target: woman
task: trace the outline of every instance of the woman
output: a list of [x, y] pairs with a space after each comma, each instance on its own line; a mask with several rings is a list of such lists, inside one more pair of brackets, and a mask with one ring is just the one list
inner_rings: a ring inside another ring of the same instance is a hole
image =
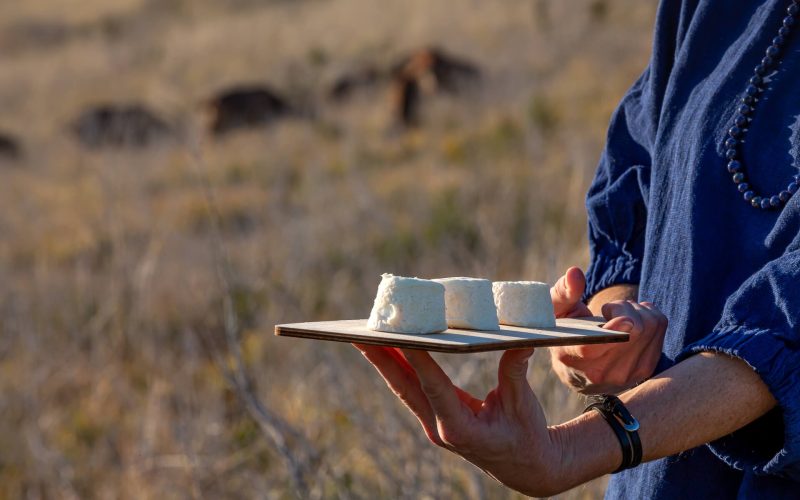
[[604, 313], [611, 328], [631, 332], [631, 343], [551, 349], [554, 369], [564, 382], [583, 393], [618, 392], [621, 404], [607, 397], [604, 404], [565, 423], [549, 427], [526, 378], [527, 361], [533, 350], [506, 351], [499, 364], [499, 385], [483, 402], [455, 387], [427, 353], [358, 346], [417, 417], [433, 442], [461, 455], [510, 487], [535, 496], [551, 495], [615, 470], [606, 495], [612, 498], [796, 498], [800, 480], [800, 196], [794, 196], [800, 185], [800, 96], [796, 86], [800, 70], [800, 0], [663, 0], [658, 10], [652, 57], [648, 68], [628, 92], [611, 120], [607, 145], [587, 198], [592, 261], [585, 279], [580, 270], [570, 269], [551, 292], [559, 316]]

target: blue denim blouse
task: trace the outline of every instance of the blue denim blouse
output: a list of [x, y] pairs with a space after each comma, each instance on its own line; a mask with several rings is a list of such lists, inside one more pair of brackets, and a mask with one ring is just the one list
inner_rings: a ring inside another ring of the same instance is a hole
[[[754, 423], [711, 444], [615, 474], [606, 493], [608, 498], [800, 498], [800, 193], [792, 197], [782, 211], [755, 210], [743, 200], [726, 169], [723, 144], [747, 82], [785, 17], [790, 0], [662, 0], [658, 10], [652, 56], [648, 67], [624, 97], [610, 123], [606, 147], [587, 197], [591, 262], [588, 272], [587, 296], [616, 283], [639, 283], [641, 300], [654, 302], [670, 319], [658, 372], [699, 351], [720, 351], [743, 359], [760, 375], [778, 402], [778, 407]], [[763, 193], [778, 194], [800, 171], [800, 28], [795, 28], [775, 71], [766, 76], [766, 86], [741, 152], [750, 184]]]

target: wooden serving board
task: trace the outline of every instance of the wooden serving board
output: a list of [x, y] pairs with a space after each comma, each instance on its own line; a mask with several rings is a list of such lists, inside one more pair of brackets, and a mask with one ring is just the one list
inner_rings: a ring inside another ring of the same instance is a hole
[[557, 326], [553, 328], [527, 328], [501, 325], [501, 330], [489, 331], [450, 329], [438, 334], [403, 334], [372, 331], [367, 328], [365, 319], [287, 324], [275, 326], [275, 335], [342, 342], [368, 344], [452, 353], [461, 353], [491, 351], [517, 348], [591, 344], [621, 342], [627, 341], [629, 337], [627, 333], [611, 331], [600, 327], [605, 321], [602, 317], [556, 319]]

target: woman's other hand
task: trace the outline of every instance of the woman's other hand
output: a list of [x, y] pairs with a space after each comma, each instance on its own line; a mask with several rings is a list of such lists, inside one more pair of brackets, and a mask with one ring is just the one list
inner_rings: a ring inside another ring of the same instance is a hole
[[[624, 297], [635, 297], [638, 291], [636, 285], [622, 285], [599, 292], [592, 300], [592, 309], [600, 305], [600, 312], [607, 321], [603, 327], [613, 330], [630, 333], [630, 341], [622, 343], [554, 347], [550, 349], [553, 368], [563, 383], [575, 390], [585, 394], [608, 393], [618, 393], [650, 377], [655, 369], [660, 357], [668, 319], [650, 302], [637, 303], [633, 300], [606, 300]], [[592, 310], [580, 300], [585, 288], [585, 276], [579, 268], [572, 267], [562, 276], [550, 291], [557, 317], [571, 317], [592, 316]]]

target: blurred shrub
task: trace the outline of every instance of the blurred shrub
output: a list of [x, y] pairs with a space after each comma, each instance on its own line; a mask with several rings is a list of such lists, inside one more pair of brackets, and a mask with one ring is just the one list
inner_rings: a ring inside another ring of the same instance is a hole
[[425, 239], [428, 244], [435, 247], [444, 244], [460, 247], [464, 247], [471, 253], [475, 253], [479, 250], [480, 242], [478, 231], [474, 223], [468, 216], [470, 209], [459, 203], [456, 190], [448, 189], [434, 196], [429, 217], [425, 223], [424, 230]]
[[546, 97], [539, 94], [534, 94], [529, 101], [528, 112], [528, 117], [533, 126], [545, 136], [550, 136], [557, 130], [560, 120], [558, 113], [554, 106]]

